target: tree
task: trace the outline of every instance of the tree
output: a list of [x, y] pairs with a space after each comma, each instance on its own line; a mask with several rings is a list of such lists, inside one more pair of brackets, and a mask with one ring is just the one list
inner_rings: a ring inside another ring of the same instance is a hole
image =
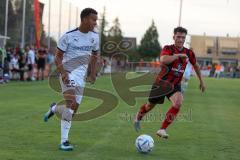
[[121, 27], [120, 24], [118, 17], [113, 21], [113, 26], [109, 29], [108, 34], [108, 40], [112, 40], [119, 43], [122, 39], [123, 38], [122, 33]]
[[107, 53], [104, 52], [103, 47], [107, 40], [106, 37], [107, 37], [106, 34], [107, 30], [106, 32], [106, 28], [108, 24], [108, 22], [106, 20], [106, 8], [105, 6], [102, 15], [101, 13], [100, 24], [100, 50], [102, 55], [106, 55]]
[[[15, 9], [13, 1], [9, 0], [8, 5], [8, 20], [7, 25], [8, 23], [7, 32], [8, 30], [7, 36], [11, 38], [8, 42], [12, 41], [15, 45], [17, 42], [17, 38], [16, 34], [19, 34], [20, 36], [20, 30], [18, 25], [18, 21], [19, 17], [17, 17], [16, 13], [16, 9]], [[0, 3], [0, 34], [4, 35], [5, 25], [5, 18], [6, 4], [6, 0], [4, 0], [3, 3]]]
[[144, 57], [149, 58], [155, 58], [160, 55], [158, 54], [161, 52], [161, 48], [160, 44], [158, 40], [158, 36], [159, 37], [157, 29], [154, 23], [154, 21], [152, 21], [152, 23], [150, 27], [149, 27], [141, 40], [140, 45], [138, 49], [140, 55], [144, 58]]
[[[8, 15], [8, 35], [11, 39], [10, 38], [7, 42], [7, 46], [13, 47], [17, 45], [21, 42], [22, 20], [23, 6], [23, 0], [9, 0]], [[26, 0], [25, 24], [25, 44], [35, 44], [35, 38], [34, 9], [33, 0]], [[4, 0], [4, 3], [0, 3], [0, 22], [1, 34], [3, 34], [2, 31], [4, 31], [5, 13], [5, 9], [6, 1]], [[46, 39], [46, 35], [43, 30], [42, 30], [42, 35], [41, 39]], [[44, 4], [40, 3], [40, 10], [43, 11]], [[42, 28], [43, 29], [43, 25], [41, 21], [41, 30]], [[45, 43], [41, 40], [41, 44]], [[40, 17], [42, 18], [42, 11]], [[54, 41], [53, 44], [55, 44]]]
[[[47, 41], [48, 43], [48, 36], [46, 36], [46, 32], [43, 30], [41, 33], [41, 38], [40, 42], [42, 47], [47, 47], [48, 46]], [[57, 43], [55, 39], [52, 37], [50, 37], [50, 42], [51, 46], [50, 49], [53, 50], [57, 47]]]
[[[0, 4], [0, 34], [4, 35], [2, 34], [4, 34], [5, 20], [6, 3], [6, 0], [5, 0], [1, 3]], [[12, 1], [9, 0], [8, 7], [8, 25], [9, 23], [13, 23], [17, 24], [14, 22], [16, 22], [13, 16], [15, 14], [13, 8]]]
[[[111, 56], [115, 53], [119, 52], [118, 45], [122, 40], [122, 38], [123, 40], [122, 31], [120, 27], [120, 23], [118, 18], [116, 18], [113, 22], [113, 26], [111, 27], [110, 28], [107, 33], [106, 42], [104, 46], [104, 49], [102, 50], [106, 51], [108, 56]], [[106, 45], [107, 44], [109, 45]]]

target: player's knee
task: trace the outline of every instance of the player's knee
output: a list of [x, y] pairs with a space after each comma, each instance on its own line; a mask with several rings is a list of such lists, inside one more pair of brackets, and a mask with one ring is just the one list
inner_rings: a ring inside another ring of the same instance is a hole
[[174, 102], [173, 107], [178, 108], [179, 109], [182, 105], [182, 101], [180, 100], [178, 100]]
[[71, 109], [64, 107], [62, 113], [62, 119], [67, 121], [71, 121], [72, 119], [73, 112], [72, 114], [70, 110]]
[[71, 109], [75, 110], [74, 111], [78, 108], [78, 105], [75, 99], [72, 104]]
[[79, 104], [76, 102], [74, 106], [73, 105], [72, 110], [74, 110], [74, 113], [76, 113], [78, 108]]
[[72, 108], [72, 106], [74, 106], [76, 102], [75, 101], [74, 99], [66, 99], [68, 100], [64, 100], [66, 101], [66, 105], [68, 108]]
[[154, 103], [148, 103], [146, 106], [146, 110], [150, 111], [150, 110], [154, 108], [156, 104]]

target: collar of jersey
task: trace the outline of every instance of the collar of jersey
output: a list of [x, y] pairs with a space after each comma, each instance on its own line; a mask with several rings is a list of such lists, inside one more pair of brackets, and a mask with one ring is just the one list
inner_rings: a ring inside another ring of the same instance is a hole
[[173, 43], [173, 47], [178, 51], [181, 52], [184, 50], [184, 46], [180, 51]]
[[83, 35], [86, 35], [90, 32], [84, 33], [80, 31], [79, 27], [77, 27], [78, 32]]

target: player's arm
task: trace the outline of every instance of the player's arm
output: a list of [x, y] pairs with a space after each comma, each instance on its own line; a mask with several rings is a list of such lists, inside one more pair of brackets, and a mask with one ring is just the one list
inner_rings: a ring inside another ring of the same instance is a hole
[[96, 69], [97, 69], [96, 67], [98, 58], [100, 55], [99, 49], [100, 51], [99, 35], [97, 34], [95, 34], [96, 38], [95, 36], [95, 44], [94, 42], [92, 53], [90, 58], [90, 62], [88, 68], [88, 75], [86, 81], [91, 83], [92, 85], [96, 80]]
[[198, 64], [197, 62], [194, 66], [193, 66], [198, 78], [200, 82], [200, 83], [199, 87], [202, 92], [206, 91], [205, 90], [205, 85], [203, 80], [202, 77], [199, 65]]
[[185, 59], [183, 58], [187, 58], [187, 55], [185, 54], [174, 54], [172, 55], [162, 55], [160, 58], [160, 62], [164, 64], [169, 64], [173, 62], [174, 61], [179, 58], [179, 57]]
[[199, 88], [203, 93], [205, 90], [205, 86], [201, 73], [200, 68], [197, 62], [196, 63], [196, 58], [194, 52], [191, 50], [190, 49], [189, 56], [189, 60], [193, 67], [195, 71], [200, 82]]
[[57, 68], [58, 73], [62, 75], [61, 76], [63, 81], [63, 83], [68, 84], [69, 82], [68, 73], [64, 70], [62, 62], [64, 53], [66, 51], [69, 44], [68, 34], [64, 34], [59, 40], [55, 54], [55, 64]]
[[93, 53], [90, 58], [90, 61], [88, 69], [89, 74], [88, 72], [87, 82], [89, 82], [93, 84], [95, 82], [96, 78], [96, 66], [99, 55], [99, 53]]
[[195, 65], [193, 65], [193, 67], [195, 71], [200, 82], [200, 83], [199, 87], [202, 92], [206, 91], [205, 90], [205, 85], [203, 80], [202, 77], [199, 65], [197, 64], [199, 63], [195, 63]]
[[55, 54], [55, 63], [58, 73], [60, 73], [63, 81], [64, 83], [68, 83], [68, 73], [64, 70], [62, 62], [63, 58], [63, 56], [64, 52], [63, 52], [57, 48]]

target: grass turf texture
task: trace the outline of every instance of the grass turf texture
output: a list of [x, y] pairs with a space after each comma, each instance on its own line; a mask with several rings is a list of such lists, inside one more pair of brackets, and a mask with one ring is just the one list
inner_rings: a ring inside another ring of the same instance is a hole
[[[168, 132], [171, 137], [167, 140], [159, 139], [155, 134], [160, 125], [160, 121], [158, 115], [165, 113], [171, 104], [166, 100], [164, 105], [159, 105], [150, 112], [152, 116], [148, 116], [142, 124], [142, 129], [140, 133], [136, 133], [133, 127], [131, 119], [138, 110], [140, 105], [145, 102], [148, 98], [142, 98], [137, 100], [137, 104], [133, 107], [129, 106], [119, 98], [118, 107], [110, 113], [97, 119], [84, 122], [73, 122], [70, 134], [70, 140], [75, 147], [73, 152], [65, 152], [57, 150], [60, 139], [60, 123], [57, 118], [53, 118], [47, 123], [43, 123], [43, 115], [47, 110], [50, 103], [54, 101], [58, 101], [62, 100], [62, 96], [49, 88], [47, 81], [41, 82], [32, 82], [28, 83], [14, 82], [4, 85], [0, 85], [0, 144], [0, 160], [18, 160], [22, 159], [27, 160], [77, 160], [81, 159], [94, 160], [110, 160], [114, 159], [123, 160], [125, 159], [134, 160], [142, 159], [147, 160], [154, 160], [158, 159], [165, 160], [205, 160], [214, 159], [218, 160], [233, 159], [239, 159], [240, 155], [240, 151], [239, 147], [240, 141], [240, 114], [239, 110], [240, 102], [240, 79], [205, 79], [207, 88], [206, 93], [202, 94], [198, 89], [198, 83], [197, 79], [191, 78], [182, 108], [180, 113], [184, 118], [179, 118], [174, 124], [169, 127]], [[134, 143], [136, 138], [141, 134], [149, 134], [155, 141], [155, 146], [152, 152], [147, 155], [141, 154], [136, 151]], [[108, 76], [99, 77], [94, 87], [117, 95], [112, 86]], [[85, 97], [79, 111], [86, 111], [95, 108], [100, 101], [90, 98]]]

